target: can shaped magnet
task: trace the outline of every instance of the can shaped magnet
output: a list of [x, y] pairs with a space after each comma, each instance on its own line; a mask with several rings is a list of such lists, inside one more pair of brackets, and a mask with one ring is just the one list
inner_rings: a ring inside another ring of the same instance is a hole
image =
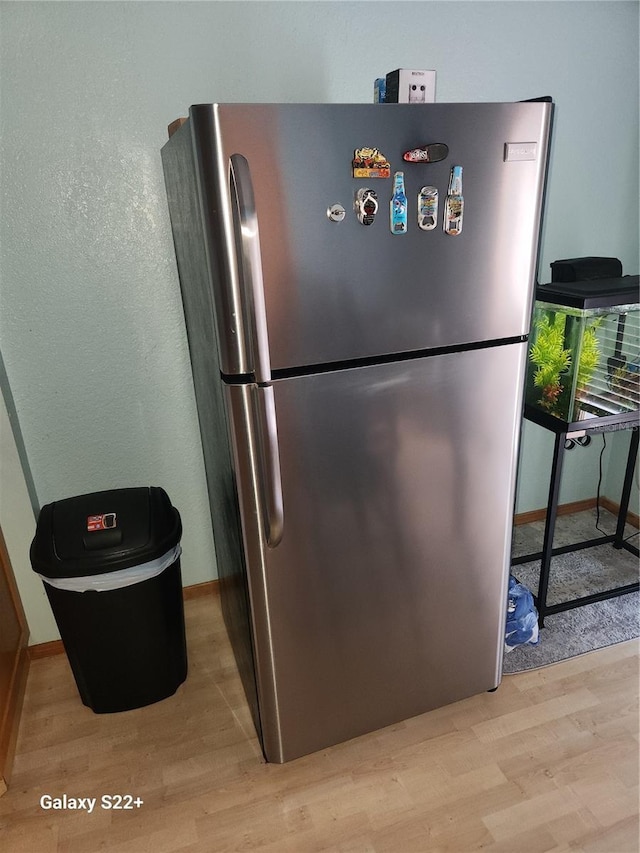
[[422, 187], [418, 195], [418, 225], [421, 230], [427, 231], [435, 229], [437, 224], [438, 210], [438, 189], [432, 186]]

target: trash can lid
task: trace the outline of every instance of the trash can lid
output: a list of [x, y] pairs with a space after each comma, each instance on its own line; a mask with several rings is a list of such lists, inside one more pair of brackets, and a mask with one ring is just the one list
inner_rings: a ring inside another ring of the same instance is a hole
[[118, 571], [157, 559], [179, 543], [182, 531], [180, 516], [163, 489], [155, 487], [121, 489], [92, 493], [54, 502], [42, 507], [30, 553], [32, 568], [39, 574], [47, 578], [81, 577]]

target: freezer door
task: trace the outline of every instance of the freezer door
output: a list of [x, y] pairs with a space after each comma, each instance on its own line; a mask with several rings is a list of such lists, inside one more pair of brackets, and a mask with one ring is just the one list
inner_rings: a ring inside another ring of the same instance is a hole
[[[215, 300], [223, 371], [230, 374], [252, 371], [255, 357], [267, 348], [273, 370], [515, 337], [528, 333], [535, 269], [551, 103], [507, 104], [345, 105], [204, 105], [191, 107], [189, 125], [193, 140]], [[391, 173], [403, 171], [408, 207], [408, 233], [392, 234], [389, 224], [393, 179], [353, 177], [354, 150], [364, 147], [376, 148], [389, 159]], [[463, 231], [454, 237], [443, 230], [445, 202], [452, 166], [463, 166]], [[427, 231], [418, 227], [418, 196], [425, 185], [439, 191], [438, 227]], [[436, 163], [403, 161], [403, 153], [429, 143], [446, 143], [449, 157]], [[379, 200], [373, 223], [365, 226], [354, 208], [358, 189], [372, 189]], [[344, 218], [328, 215], [334, 204], [344, 207]]]
[[255, 395], [263, 389], [235, 385], [227, 388], [235, 432], [235, 444], [265, 754], [270, 761], [282, 762], [496, 686], [500, 681], [525, 344], [503, 346], [281, 380], [274, 383], [282, 509], [279, 541], [270, 547], [265, 539], [264, 480], [254, 454]]

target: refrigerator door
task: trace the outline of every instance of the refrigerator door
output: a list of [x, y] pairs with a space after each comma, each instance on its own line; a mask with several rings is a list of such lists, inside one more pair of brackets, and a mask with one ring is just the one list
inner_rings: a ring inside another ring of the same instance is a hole
[[496, 686], [501, 676], [516, 458], [526, 344], [520, 343], [278, 380], [274, 382], [282, 507], [278, 543], [269, 547], [264, 502], [265, 484], [253, 426], [260, 418], [254, 408], [265, 388], [227, 385], [244, 538], [264, 750], [269, 761], [285, 761]]
[[[269, 359], [272, 371], [520, 336], [528, 334], [551, 109], [548, 103], [498, 104], [350, 105], [203, 105], [191, 107], [188, 126], [192, 135], [216, 312], [222, 371], [230, 375], [253, 372], [256, 358]], [[454, 237], [442, 229], [452, 166], [463, 166], [464, 218], [462, 232]], [[354, 150], [364, 147], [376, 148], [390, 161], [390, 178], [353, 178]], [[403, 171], [408, 207], [408, 233], [391, 234], [389, 214], [394, 171]], [[423, 187], [435, 187], [440, 195], [438, 227], [425, 231], [418, 226], [418, 200]], [[446, 143], [450, 154], [440, 162], [404, 162], [403, 153], [430, 143]], [[359, 190], [374, 190], [379, 209], [372, 222], [357, 204]], [[344, 209], [344, 217], [329, 213], [337, 205]]]

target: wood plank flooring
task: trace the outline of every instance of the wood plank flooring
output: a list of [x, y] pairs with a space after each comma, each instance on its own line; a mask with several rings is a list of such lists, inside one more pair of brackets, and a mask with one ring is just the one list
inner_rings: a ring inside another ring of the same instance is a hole
[[[174, 697], [152, 706], [121, 714], [96, 715], [80, 703], [65, 656], [32, 661], [11, 787], [0, 799], [0, 849], [13, 853], [175, 853], [216, 853], [259, 850], [265, 853], [404, 853], [488, 851], [495, 853], [544, 853], [548, 851], [584, 851], [588, 853], [636, 853], [638, 849], [638, 642], [624, 643], [540, 670], [506, 677], [497, 693], [480, 695], [282, 766], [264, 764], [250, 721], [215, 594], [186, 602], [190, 673]], [[42, 809], [39, 798], [47, 794], [53, 797], [98, 798], [94, 811]], [[118, 810], [100, 808], [102, 795], [130, 794], [144, 801], [138, 809]]]

